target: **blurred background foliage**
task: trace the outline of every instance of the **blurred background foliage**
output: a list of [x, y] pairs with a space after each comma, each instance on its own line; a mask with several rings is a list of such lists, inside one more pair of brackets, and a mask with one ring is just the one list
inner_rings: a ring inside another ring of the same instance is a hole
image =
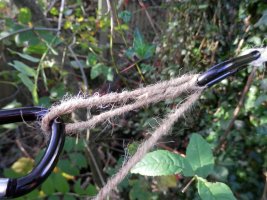
[[[10, 108], [22, 106], [39, 105], [47, 107], [58, 101], [67, 94], [76, 95], [81, 91], [89, 95], [96, 93], [104, 94], [125, 89], [133, 89], [164, 80], [189, 72], [202, 72], [214, 64], [235, 56], [247, 48], [266, 46], [267, 2], [263, 0], [141, 0], [78, 0], [60, 1], [0, 0], [0, 108]], [[267, 110], [267, 80], [265, 76], [265, 65], [256, 69], [251, 67], [205, 91], [199, 103], [185, 119], [175, 125], [171, 134], [160, 141], [155, 148], [184, 153], [188, 142], [188, 136], [193, 133], [199, 133], [212, 145], [216, 159], [214, 174], [208, 177], [209, 180], [225, 182], [232, 190], [237, 199], [267, 199], [266, 173], [267, 161]], [[137, 148], [138, 142], [146, 137], [145, 133], [158, 125], [158, 121], [168, 112], [174, 108], [181, 99], [163, 102], [147, 108], [133, 112], [74, 137], [68, 137], [60, 161], [52, 174], [42, 186], [21, 199], [81, 199], [95, 195], [109, 177], [117, 171], [123, 163]], [[0, 125], [0, 176], [15, 177], [28, 173], [42, 155], [42, 150], [46, 145], [46, 141], [37, 126], [25, 124]], [[112, 195], [110, 199], [129, 199], [133, 200], [158, 199], [200, 199], [193, 187], [189, 187], [184, 193], [180, 192], [190, 180], [179, 175], [149, 178], [136, 175], [129, 175]], [[69, 117], [73, 120], [84, 120], [89, 113], [80, 111]], [[90, 113], [98, 113], [107, 108], [94, 108]]]

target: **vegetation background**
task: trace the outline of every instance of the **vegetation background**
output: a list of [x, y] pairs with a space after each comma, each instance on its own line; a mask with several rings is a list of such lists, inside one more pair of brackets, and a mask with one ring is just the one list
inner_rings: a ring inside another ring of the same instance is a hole
[[[128, 89], [133, 89], [162, 80], [167, 80], [187, 72], [202, 72], [214, 64], [235, 56], [247, 48], [266, 46], [267, 2], [262, 0], [115, 0], [50, 0], [40, 0], [36, 1], [26, 0], [0, 0], [0, 108], [9, 108], [22, 106], [39, 105], [47, 107], [58, 101], [67, 94], [76, 95], [81, 91], [90, 95], [97, 92], [101, 94]], [[196, 133], [202, 135], [214, 150], [215, 162], [214, 172], [208, 176], [207, 180], [224, 182], [229, 186], [237, 199], [247, 200], [252, 199], [267, 199], [266, 171], [267, 161], [267, 110], [267, 80], [265, 76], [265, 66], [255, 68], [251, 66], [236, 75], [205, 91], [192, 113], [175, 125], [171, 134], [156, 145], [155, 149], [163, 149], [176, 153], [184, 153], [191, 134]], [[146, 138], [146, 132], [156, 127], [160, 119], [168, 112], [174, 108], [181, 99], [156, 104], [150, 107], [135, 111], [106, 123], [91, 130], [74, 137], [68, 137], [60, 160], [55, 170], [42, 186], [21, 199], [81, 199], [95, 195], [105, 182], [135, 150], [139, 142]], [[42, 154], [42, 150], [46, 145], [44, 137], [37, 128], [27, 124], [0, 125], [0, 177], [17, 177], [29, 172]], [[170, 176], [150, 177], [130, 174], [112, 195], [111, 199], [200, 199], [193, 184], [188, 187], [184, 193], [180, 192], [190, 180], [178, 174]], [[84, 120], [88, 113], [79, 111], [65, 120]], [[99, 113], [107, 108], [95, 108], [91, 113]]]

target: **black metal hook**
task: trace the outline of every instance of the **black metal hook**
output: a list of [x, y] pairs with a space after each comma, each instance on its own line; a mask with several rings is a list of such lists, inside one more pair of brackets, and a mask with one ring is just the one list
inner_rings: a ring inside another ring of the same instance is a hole
[[[41, 160], [35, 168], [27, 175], [18, 179], [0, 178], [0, 199], [7, 198], [13, 198], [21, 196], [28, 193], [40, 185], [48, 176], [51, 173], [55, 166], [64, 144], [64, 124], [58, 119], [53, 119], [51, 126], [51, 134], [49, 144]], [[38, 120], [43, 117], [47, 110], [41, 107], [26, 107], [24, 108], [13, 109], [7, 110], [0, 110], [0, 124], [4, 124], [17, 122], [28, 121], [33, 121]]]
[[202, 86], [207, 86], [209, 87], [231, 75], [235, 74], [238, 71], [244, 68], [244, 66], [245, 66], [253, 61], [257, 60], [261, 55], [261, 53], [260, 52], [256, 50], [246, 55], [241, 56], [225, 61], [214, 66], [210, 68], [210, 69], [199, 76], [197, 81], [197, 85]]

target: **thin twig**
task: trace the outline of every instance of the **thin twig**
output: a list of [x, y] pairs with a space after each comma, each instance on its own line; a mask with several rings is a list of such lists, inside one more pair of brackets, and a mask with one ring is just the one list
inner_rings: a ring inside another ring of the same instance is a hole
[[186, 191], [196, 178], [197, 177], [192, 177], [191, 179], [182, 190], [181, 192], [183, 193], [186, 192]]
[[154, 33], [158, 36], [159, 35], [155, 27], [155, 23], [154, 23], [152, 18], [146, 8], [143, 2], [139, 0], [138, 0], [139, 4], [145, 12], [146, 15], [151, 26], [154, 31]]
[[19, 141], [21, 140], [16, 139], [15, 141], [17, 145], [20, 150], [24, 155], [25, 156], [29, 158], [32, 158], [32, 156], [30, 156], [30, 155], [23, 146], [21, 142]]
[[253, 81], [254, 76], [257, 68], [255, 67], [253, 67], [252, 71], [249, 76], [247, 80], [246, 84], [242, 92], [241, 97], [234, 111], [233, 116], [233, 117], [230, 122], [227, 128], [224, 133], [221, 137], [219, 141], [219, 144], [215, 150], [215, 153], [219, 153], [219, 151], [225, 148], [227, 142], [226, 139], [234, 125], [234, 123], [237, 118], [240, 111], [243, 106], [244, 100], [249, 89]]
[[91, 159], [95, 169], [96, 169], [96, 171], [101, 182], [102, 187], [103, 186], [105, 185], [105, 181], [100, 169], [99, 168], [99, 167], [95, 158], [91, 150], [86, 141], [87, 140], [82, 141], [84, 142], [85, 148]]
[[89, 88], [88, 87], [88, 81], [86, 75], [84, 71], [84, 69], [82, 65], [76, 55], [72, 48], [73, 45], [75, 44], [76, 38], [74, 37], [72, 44], [68, 46], [68, 49], [74, 58], [77, 63], [77, 64], [80, 69], [83, 81], [85, 86], [84, 85], [85, 89], [86, 93], [87, 93]]
[[57, 27], [58, 31], [57, 36], [59, 36], [61, 31], [62, 23], [63, 13], [65, 4], [65, 0], [61, 0], [60, 12], [59, 13], [58, 28]]

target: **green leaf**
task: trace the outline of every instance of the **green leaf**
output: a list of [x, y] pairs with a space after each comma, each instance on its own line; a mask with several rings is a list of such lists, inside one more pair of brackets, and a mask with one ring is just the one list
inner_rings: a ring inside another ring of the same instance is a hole
[[129, 48], [126, 53], [127, 56], [130, 57], [131, 57], [136, 54], [137, 55], [139, 59], [147, 59], [151, 57], [154, 54], [155, 50], [155, 46], [153, 45], [146, 44], [144, 40], [142, 35], [138, 29], [136, 29], [134, 33], [134, 35], [133, 48]]
[[53, 179], [54, 185], [57, 191], [62, 193], [66, 193], [69, 192], [70, 188], [68, 183], [66, 179], [59, 173], [55, 173], [57, 174], [54, 174]]
[[23, 54], [12, 50], [10, 49], [8, 49], [11, 53], [19, 55], [20, 57], [30, 61], [36, 63], [40, 61], [40, 59], [38, 58], [33, 57], [27, 54]]
[[75, 200], [77, 199], [73, 196], [69, 195], [64, 195], [63, 199], [66, 200]]
[[155, 45], [146, 45], [144, 57], [143, 55], [143, 59], [147, 59], [153, 56], [154, 53], [156, 48]]
[[17, 70], [23, 74], [31, 77], [35, 77], [36, 75], [36, 74], [35, 70], [29, 67], [23, 63], [19, 61], [15, 60], [14, 63], [7, 63], [12, 66]]
[[76, 181], [75, 180], [74, 189], [75, 193], [81, 195], [82, 195], [86, 194], [85, 190], [81, 187], [81, 180], [80, 179]]
[[114, 76], [113, 75], [113, 71], [111, 67], [103, 66], [102, 74], [105, 76], [106, 80], [111, 81], [113, 81]]
[[19, 11], [18, 17], [18, 21], [23, 24], [28, 24], [31, 20], [32, 17], [30, 9], [26, 8], [21, 8]]
[[99, 76], [103, 73], [103, 66], [105, 66], [101, 63], [99, 63], [95, 65], [91, 68], [91, 79], [94, 79]]
[[206, 180], [199, 177], [197, 179], [198, 181], [197, 186], [198, 192], [202, 200], [236, 200], [236, 199], [233, 194], [229, 187], [225, 184], [220, 182], [210, 183], [212, 182], [207, 182]]
[[86, 195], [90, 196], [94, 196], [97, 195], [98, 191], [96, 187], [97, 186], [95, 186], [91, 184], [90, 185], [89, 184], [85, 190], [86, 191]]
[[265, 10], [262, 15], [262, 16], [255, 25], [255, 27], [264, 26], [266, 26], [267, 24], [267, 10]]
[[143, 46], [144, 42], [143, 36], [142, 35], [140, 31], [138, 30], [140, 29], [135, 29], [134, 34], [134, 38], [133, 47], [137, 49], [138, 48], [142, 46]]
[[26, 31], [28, 32], [23, 32], [16, 35], [15, 38], [16, 45], [21, 46], [28, 46], [26, 47], [33, 45], [38, 45], [40, 42], [40, 40], [36, 34], [32, 31]]
[[88, 66], [93, 66], [97, 64], [97, 58], [95, 54], [89, 53], [87, 57], [86, 64]]
[[81, 153], [72, 153], [69, 155], [71, 162], [72, 160], [72, 164], [73, 163], [80, 168], [84, 168], [87, 167], [87, 162], [85, 156]]
[[58, 167], [64, 172], [71, 175], [75, 176], [79, 174], [79, 169], [72, 163], [71, 163], [69, 159], [61, 159], [58, 164]]
[[118, 14], [118, 17], [123, 20], [124, 23], [129, 23], [132, 17], [132, 16], [131, 12], [130, 12], [126, 10], [123, 11]]
[[42, 184], [41, 188], [44, 193], [48, 195], [50, 195], [54, 193], [55, 191], [55, 187], [53, 181], [51, 177], [48, 177], [44, 183]]
[[184, 172], [185, 177], [186, 176], [190, 176], [197, 175], [204, 178], [208, 176], [213, 170], [214, 166], [214, 158], [210, 146], [201, 136], [197, 134], [193, 134], [190, 139], [190, 141], [186, 151], [186, 159], [191, 166], [194, 174], [186, 169]]
[[52, 7], [50, 11], [51, 14], [54, 15], [59, 15], [59, 12], [57, 8], [56, 7]]
[[43, 44], [38, 44], [36, 45], [32, 45], [28, 46], [23, 49], [24, 52], [27, 53], [32, 54], [30, 53], [42, 55], [43, 54], [47, 51], [47, 46]]
[[34, 89], [34, 85], [33, 81], [29, 79], [29, 77], [21, 73], [19, 74], [18, 75], [18, 76], [21, 80], [23, 84], [27, 87], [30, 92], [32, 92]]
[[131, 173], [137, 173], [142, 175], [151, 176], [156, 176], [169, 175], [181, 173], [184, 167], [184, 161], [185, 159], [181, 156], [165, 150], [158, 150], [153, 152], [148, 153], [145, 157], [132, 168]]

